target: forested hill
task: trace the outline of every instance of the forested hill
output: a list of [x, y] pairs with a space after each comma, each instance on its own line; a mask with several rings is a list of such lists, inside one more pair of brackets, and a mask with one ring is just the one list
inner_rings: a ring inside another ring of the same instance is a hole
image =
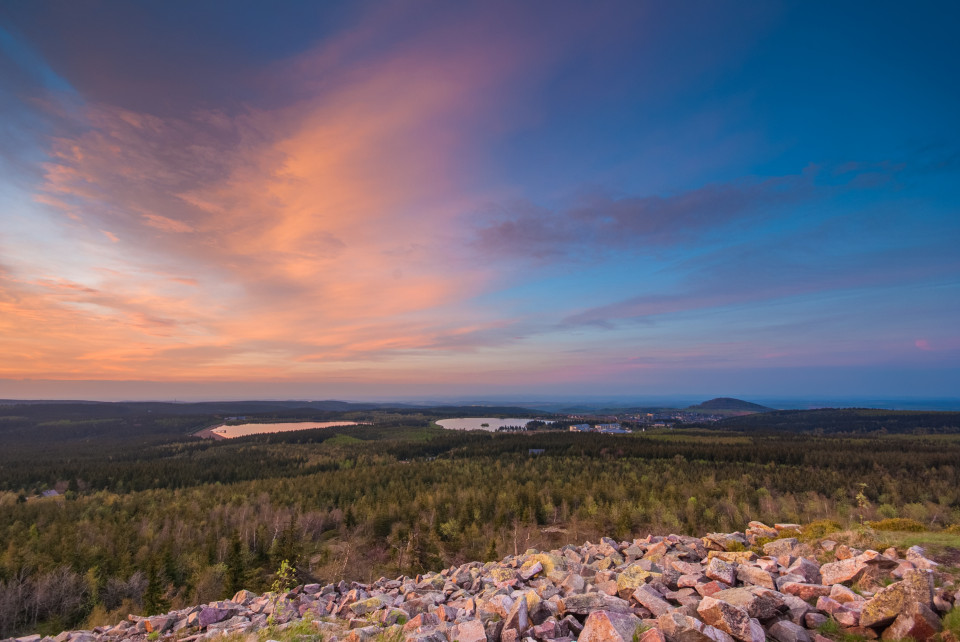
[[731, 430], [776, 432], [870, 433], [874, 432], [926, 434], [931, 433], [960, 433], [960, 412], [914, 411], [900, 411], [877, 409], [848, 408], [844, 409], [781, 410], [728, 418], [719, 422], [718, 427]]
[[771, 408], [758, 404], [738, 399], [726, 397], [712, 399], [689, 407], [688, 410], [727, 411], [766, 412], [772, 410]]

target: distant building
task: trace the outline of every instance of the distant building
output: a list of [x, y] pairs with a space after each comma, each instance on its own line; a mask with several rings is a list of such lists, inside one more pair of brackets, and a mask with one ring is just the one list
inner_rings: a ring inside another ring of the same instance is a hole
[[570, 426], [569, 431], [574, 432], [589, 432], [593, 429], [587, 424], [575, 424]]
[[46, 498], [59, 496], [59, 493], [55, 490], [46, 490], [41, 493], [41, 496]]
[[604, 424], [598, 424], [594, 426], [595, 430], [600, 432], [621, 431], [622, 427], [620, 423], [608, 423]]
[[538, 448], [532, 448], [528, 450], [528, 454], [531, 455], [540, 455], [544, 453], [546, 449]]

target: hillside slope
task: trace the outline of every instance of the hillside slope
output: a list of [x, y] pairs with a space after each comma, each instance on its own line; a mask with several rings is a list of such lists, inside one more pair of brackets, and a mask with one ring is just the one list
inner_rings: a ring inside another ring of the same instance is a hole
[[[943, 570], [916, 546], [903, 551], [861, 551], [827, 541], [803, 543], [791, 535], [801, 535], [799, 525], [750, 523], [746, 533], [711, 533], [702, 538], [671, 535], [616, 542], [611, 538], [543, 553], [532, 550], [492, 563], [473, 562], [416, 577], [382, 578], [372, 583], [311, 584], [262, 595], [240, 590], [233, 598], [150, 617], [132, 616], [117, 625], [59, 634], [56, 642], [118, 642], [122, 640], [167, 640], [185, 642], [227, 635], [232, 639], [296, 641], [317, 639], [358, 641], [383, 640], [430, 642], [514, 642], [531, 639], [542, 642], [680, 642], [691, 639], [718, 642], [774, 640], [810, 642], [818, 632], [831, 633], [836, 640], [850, 635], [919, 640], [933, 639], [942, 627], [941, 619], [960, 599], [953, 583], [941, 584], [955, 568]], [[18, 639], [22, 642], [44, 642], [37, 635]]]

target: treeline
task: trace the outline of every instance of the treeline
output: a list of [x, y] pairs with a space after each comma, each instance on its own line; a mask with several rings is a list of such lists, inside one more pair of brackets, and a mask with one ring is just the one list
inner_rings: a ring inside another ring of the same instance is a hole
[[960, 412], [920, 411], [901, 411], [851, 408], [847, 409], [780, 410], [724, 419], [716, 425], [722, 429], [775, 432], [840, 433], [946, 434], [960, 433]]
[[[561, 433], [500, 434], [447, 431], [397, 420], [390, 426], [361, 426], [256, 436], [233, 441], [159, 443], [131, 453], [102, 444], [99, 460], [92, 452], [71, 462], [65, 453], [30, 461], [44, 485], [74, 483], [68, 498], [21, 500], [24, 487], [5, 484], [0, 503], [0, 638], [25, 630], [45, 631], [121, 619], [128, 612], [149, 612], [226, 597], [240, 587], [264, 591], [281, 560], [293, 560], [303, 580], [364, 579], [422, 571], [474, 559], [491, 559], [531, 547], [545, 548], [605, 535], [626, 538], [649, 532], [703, 533], [741, 529], [748, 520], [808, 522], [827, 518], [846, 523], [896, 516], [913, 518], [933, 527], [960, 522], [960, 441], [953, 437], [909, 437], [857, 438], [747, 435], [705, 430], [622, 436]], [[862, 484], [869, 505], [856, 501]], [[545, 450], [541, 456], [529, 456], [531, 448]], [[19, 468], [7, 480], [28, 474]], [[57, 587], [70, 587], [70, 600]]]

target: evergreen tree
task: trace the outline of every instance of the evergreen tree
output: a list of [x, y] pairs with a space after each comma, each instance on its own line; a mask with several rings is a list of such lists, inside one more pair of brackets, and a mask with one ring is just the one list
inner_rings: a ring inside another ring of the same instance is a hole
[[245, 588], [247, 578], [246, 561], [246, 554], [238, 532], [234, 531], [230, 540], [230, 545], [226, 561], [227, 569], [227, 587], [228, 591], [231, 595]]
[[143, 596], [143, 605], [146, 614], [151, 615], [161, 614], [167, 611], [170, 605], [165, 595], [165, 582], [160, 562], [154, 556], [149, 563], [147, 577], [147, 586]]

